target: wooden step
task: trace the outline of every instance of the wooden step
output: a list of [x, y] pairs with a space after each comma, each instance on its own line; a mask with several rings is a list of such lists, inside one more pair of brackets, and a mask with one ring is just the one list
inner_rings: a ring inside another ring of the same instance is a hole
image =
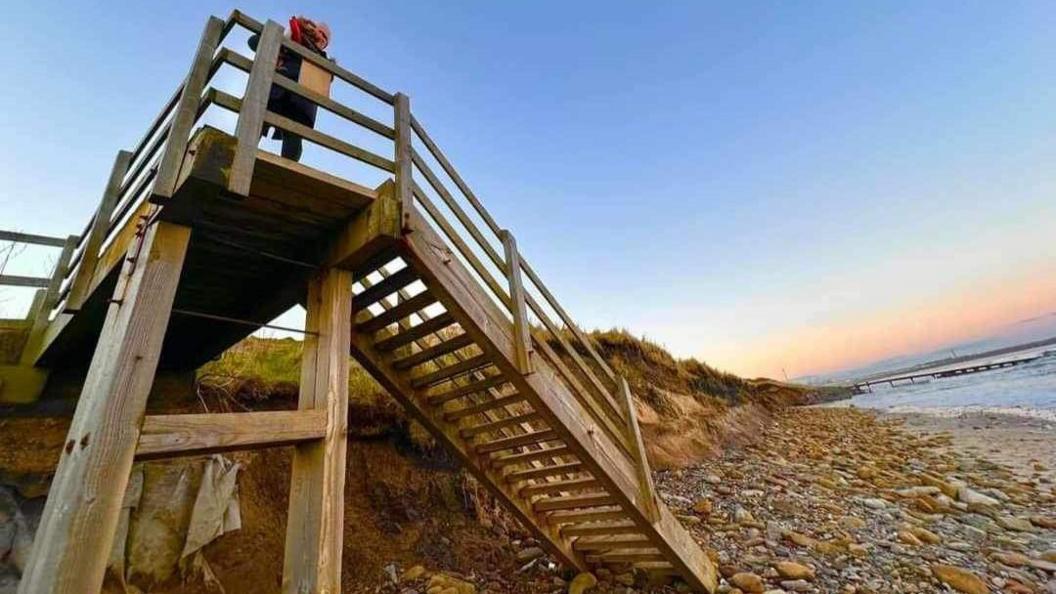
[[557, 431], [549, 429], [538, 431], [499, 439], [474, 445], [473, 447], [478, 453], [483, 454], [535, 444], [540, 444], [559, 439], [559, 435]]
[[564, 537], [599, 536], [604, 535], [638, 534], [642, 534], [642, 529], [630, 521], [623, 521], [619, 522], [598, 523], [582, 524], [575, 524], [567, 525], [560, 529], [560, 533]]
[[611, 537], [593, 537], [577, 539], [573, 544], [573, 548], [578, 551], [585, 552], [614, 551], [619, 550], [648, 548], [652, 545], [647, 537], [643, 535], [622, 535]]
[[449, 313], [445, 312], [431, 319], [379, 341], [374, 345], [379, 351], [386, 352], [391, 351], [455, 324], [455, 321]]
[[411, 378], [411, 385], [415, 388], [422, 388], [450, 380], [455, 377], [486, 367], [492, 364], [490, 357], [486, 354], [480, 354], [454, 364], [443, 367], [435, 371]]
[[444, 418], [449, 422], [454, 422], [467, 417], [485, 413], [511, 405], [526, 401], [522, 394], [515, 393], [510, 395], [491, 399], [481, 403], [464, 407], [460, 409], [444, 413]]
[[586, 509], [609, 506], [617, 504], [617, 500], [612, 496], [606, 493], [601, 494], [575, 495], [553, 497], [540, 500], [533, 503], [533, 508], [538, 512], [578, 509]]
[[411, 267], [405, 267], [367, 288], [352, 298], [353, 312], [358, 311], [394, 293], [419, 279], [417, 274]]
[[642, 562], [657, 562], [664, 561], [665, 557], [656, 549], [642, 549], [638, 550], [624, 550], [600, 554], [601, 555], [586, 555], [587, 562], [593, 564], [634, 564]]
[[547, 516], [547, 521], [552, 524], [557, 525], [561, 525], [565, 524], [572, 525], [588, 524], [600, 522], [621, 521], [627, 519], [627, 514], [622, 509], [616, 508], [599, 510], [595, 509], [587, 510], [579, 510], [559, 511], [552, 513]]
[[527, 498], [537, 495], [598, 490], [601, 484], [591, 476], [586, 478], [579, 478], [546, 482], [528, 485], [520, 489], [520, 495]]
[[463, 385], [453, 389], [435, 394], [426, 395], [427, 400], [431, 405], [438, 406], [455, 399], [486, 391], [504, 384], [508, 382], [505, 377], [501, 375], [494, 375], [482, 380]]
[[502, 467], [523, 464], [541, 460], [548, 460], [556, 457], [570, 455], [571, 449], [564, 445], [554, 447], [544, 448], [537, 450], [495, 457], [491, 461], [491, 465], [498, 467]]
[[558, 464], [508, 473], [505, 477], [507, 481], [512, 483], [527, 480], [572, 474], [582, 471], [583, 465], [580, 461], [570, 463]]
[[393, 361], [392, 365], [395, 369], [404, 370], [422, 364], [460, 349], [473, 344], [472, 338], [467, 334], [464, 333], [455, 337], [430, 347], [424, 349], [406, 357]]
[[426, 290], [367, 320], [356, 325], [356, 331], [363, 334], [372, 334], [391, 324], [395, 323], [437, 302], [437, 299], [430, 291]]
[[541, 419], [535, 411], [516, 415], [479, 425], [459, 430], [462, 437], [468, 439], [482, 434], [499, 431], [506, 428], [526, 423], [538, 422]]

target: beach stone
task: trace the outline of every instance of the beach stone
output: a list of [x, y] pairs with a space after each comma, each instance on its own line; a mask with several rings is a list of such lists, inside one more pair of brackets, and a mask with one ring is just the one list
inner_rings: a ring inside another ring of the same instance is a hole
[[1029, 558], [1019, 553], [1011, 552], [998, 552], [991, 555], [992, 558], [1007, 566], [1014, 567], [1021, 567], [1025, 565], [1029, 562]]
[[427, 571], [423, 565], [416, 565], [403, 572], [404, 573], [400, 575], [399, 582], [413, 581], [425, 575]]
[[999, 506], [1000, 502], [998, 500], [983, 494], [968, 487], [964, 486], [959, 488], [957, 492], [957, 499], [962, 502], [971, 505], [973, 504], [987, 506]]
[[762, 594], [765, 590], [763, 582], [760, 576], [749, 572], [742, 572], [734, 575], [729, 579], [731, 584], [744, 592], [751, 594]]
[[871, 509], [879, 510], [887, 508], [887, 503], [885, 500], [877, 498], [866, 498], [862, 500], [863, 505]]
[[522, 563], [522, 564], [539, 558], [545, 556], [545, 552], [542, 548], [533, 546], [523, 549], [517, 553], [516, 558], [518, 562]]
[[695, 513], [706, 516], [711, 514], [713, 509], [713, 505], [712, 501], [706, 498], [702, 498], [693, 503], [692, 509]]
[[815, 570], [805, 565], [799, 563], [788, 561], [783, 561], [775, 564], [774, 568], [781, 577], [787, 580], [815, 580]]
[[577, 575], [569, 585], [568, 594], [582, 594], [593, 588], [597, 585], [598, 581], [596, 577], [591, 573], [585, 572]]
[[1030, 516], [1031, 523], [1040, 528], [1052, 530], [1056, 530], [1056, 518], [1038, 515]]
[[1005, 529], [1017, 532], [1034, 532], [1034, 527], [1030, 520], [1022, 518], [1010, 517], [998, 517], [996, 521], [998, 525]]
[[987, 585], [975, 574], [967, 570], [953, 566], [941, 564], [933, 564], [931, 568], [933, 575], [943, 583], [957, 591], [966, 594], [989, 594], [990, 591]]

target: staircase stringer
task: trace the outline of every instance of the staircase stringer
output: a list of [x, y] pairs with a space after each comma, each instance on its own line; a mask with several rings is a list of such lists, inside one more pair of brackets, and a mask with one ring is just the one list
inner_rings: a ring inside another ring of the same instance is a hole
[[533, 531], [547, 549], [563, 563], [580, 571], [589, 571], [584, 558], [575, 552], [555, 527], [548, 527], [538, 522], [532, 510], [517, 497], [514, 489], [504, 481], [500, 471], [493, 470], [478, 456], [466, 449], [457, 427], [444, 422], [442, 418], [435, 418], [416, 396], [415, 390], [405, 378], [399, 376], [387, 363], [391, 363], [392, 355], [378, 352], [374, 347], [370, 336], [357, 333], [353, 329], [352, 344], [352, 356], [437, 439], [444, 444], [461, 459], [464, 466], [497, 498], [502, 501], [524, 526]]
[[[518, 391], [526, 396], [550, 427], [560, 430], [566, 443], [583, 462], [588, 471], [617, 499], [619, 505], [692, 587], [713, 592], [718, 581], [713, 565], [689, 534], [662, 502], [657, 502], [659, 511], [655, 522], [650, 520], [633, 461], [624, 456], [620, 447], [593, 422], [584, 422], [592, 417], [573, 396], [557, 374], [545, 361], [539, 360], [535, 373], [526, 376], [519, 373], [517, 368], [512, 324], [484, 294], [479, 285], [458, 260], [443, 252], [446, 245], [414, 205], [404, 204], [405, 234], [401, 241], [401, 255], [408, 264], [416, 269], [447, 310], [487, 353], [495, 364]], [[532, 524], [540, 521], [529, 515]]]

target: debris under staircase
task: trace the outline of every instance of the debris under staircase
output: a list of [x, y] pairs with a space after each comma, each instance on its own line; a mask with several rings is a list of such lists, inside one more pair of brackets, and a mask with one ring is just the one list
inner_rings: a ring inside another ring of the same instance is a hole
[[[74, 361], [86, 361], [80, 400], [20, 592], [85, 592], [98, 590], [132, 460], [283, 445], [295, 446], [283, 592], [339, 592], [348, 388], [348, 352], [519, 518], [561, 562], [580, 571], [605, 566], [678, 577], [697, 591], [713, 592], [718, 584], [712, 563], [655, 493], [628, 383], [608, 366], [522, 256], [511, 233], [500, 228], [410, 110], [406, 95], [391, 94], [283, 37], [281, 25], [256, 21], [236, 11], [227, 20], [209, 19], [188, 76], [134, 151], [120, 153], [99, 209], [82, 235], [71, 239], [73, 261], [61, 274], [73, 291], [56, 286], [51, 315], [20, 360], [41, 373]], [[298, 411], [150, 416], [143, 411], [158, 370], [191, 371], [297, 302], [308, 308]], [[375, 189], [259, 150], [259, 130], [266, 123], [383, 172], [388, 179]], [[391, 159], [329, 133], [305, 127], [266, 110], [271, 85], [279, 85], [392, 144]], [[280, 48], [392, 110], [391, 126], [273, 71]], [[243, 97], [233, 97], [210, 83], [225, 68], [249, 73]], [[261, 36], [253, 59], [223, 43], [236, 27]], [[202, 115], [217, 108], [238, 114], [233, 135], [202, 126]]]

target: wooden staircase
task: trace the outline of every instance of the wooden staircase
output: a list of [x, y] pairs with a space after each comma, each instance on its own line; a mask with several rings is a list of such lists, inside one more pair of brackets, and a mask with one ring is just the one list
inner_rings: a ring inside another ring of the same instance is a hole
[[[294, 446], [282, 591], [291, 593], [340, 591], [349, 352], [564, 564], [583, 571], [606, 566], [680, 578], [696, 591], [714, 593], [718, 582], [712, 563], [655, 492], [628, 382], [611, 369], [520, 253], [512, 234], [499, 226], [412, 113], [407, 95], [392, 94], [289, 40], [276, 22], [262, 23], [236, 11], [227, 20], [209, 19], [187, 77], [133, 151], [120, 151], [100, 206], [83, 233], [66, 241], [71, 260], [61, 266], [21, 365], [32, 371], [82, 364], [87, 374], [20, 590], [24, 594], [98, 591], [103, 576], [132, 461], [260, 447]], [[298, 301], [307, 308], [299, 410], [217, 414], [145, 415], [148, 393], [159, 369], [186, 372], [256, 330]], [[385, 181], [375, 189], [259, 150], [260, 130], [266, 123], [383, 172]], [[274, 84], [391, 143], [391, 159], [268, 111], [267, 99]], [[281, 47], [392, 110], [391, 126], [274, 72]], [[210, 86], [214, 76], [227, 67], [249, 73], [242, 98]], [[218, 107], [238, 114], [233, 133], [199, 127], [203, 114]], [[253, 59], [223, 42], [236, 26], [261, 37]]]
[[621, 408], [599, 423], [590, 408], [589, 396], [566, 361], [539, 334], [531, 339], [529, 373], [519, 368], [516, 328], [463, 264], [445, 249], [436, 249], [446, 244], [418, 210], [410, 208], [400, 235], [369, 257], [373, 264], [358, 268], [355, 279], [360, 291], [353, 297], [352, 354], [407, 410], [463, 461], [467, 468], [518, 516], [562, 562], [580, 569], [634, 567], [654, 574], [679, 576], [699, 591], [712, 591], [717, 580], [709, 560], [657, 496], [651, 481], [627, 383], [618, 381]]

